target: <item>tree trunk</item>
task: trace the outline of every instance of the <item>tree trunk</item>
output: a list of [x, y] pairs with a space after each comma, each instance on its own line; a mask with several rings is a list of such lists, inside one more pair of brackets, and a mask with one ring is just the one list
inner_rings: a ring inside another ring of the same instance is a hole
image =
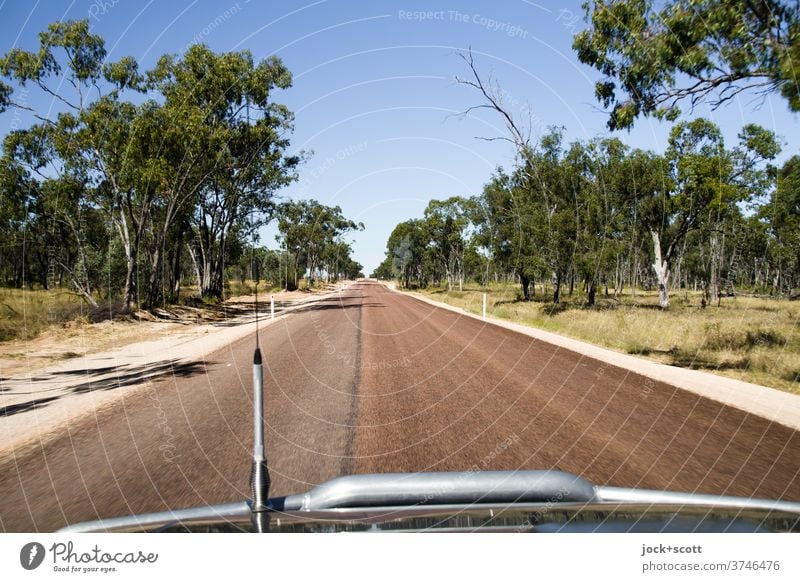
[[588, 281], [587, 289], [588, 303], [589, 306], [595, 306], [596, 292], [596, 284], [594, 279]]
[[134, 241], [131, 241], [126, 219], [123, 211], [121, 209], [120, 214], [120, 221], [118, 225], [118, 230], [121, 236], [126, 262], [126, 275], [123, 290], [123, 299], [126, 310], [130, 310], [137, 294], [136, 283], [137, 285], [138, 255], [139, 238], [137, 234]]
[[151, 255], [151, 269], [149, 274], [147, 292], [147, 306], [150, 310], [160, 304], [162, 299], [161, 280], [159, 271], [161, 264], [161, 251], [160, 244], [157, 243]]
[[88, 302], [92, 307], [97, 308], [98, 304], [90, 292], [83, 288], [77, 280], [73, 277], [73, 284], [76, 288], [76, 292]]
[[136, 252], [129, 248], [126, 248], [126, 276], [123, 289], [123, 299], [126, 309], [129, 310], [133, 305], [136, 293], [136, 281], [137, 269], [136, 265], [138, 258]]
[[662, 257], [661, 242], [658, 231], [651, 230], [651, 236], [653, 240], [655, 261], [654, 259], [653, 267], [657, 280], [659, 295], [659, 306], [663, 309], [668, 309], [669, 305], [668, 282], [669, 284], [669, 268], [668, 261]]
[[519, 276], [523, 294], [523, 301], [530, 301], [530, 291], [529, 286], [530, 282], [530, 278], [524, 274], [520, 274]]
[[188, 241], [186, 244], [195, 274], [198, 288], [198, 292], [202, 295], [201, 278], [202, 278], [197, 256], [193, 248]]
[[560, 301], [560, 289], [562, 281], [561, 274], [557, 274], [554, 287], [553, 298], [553, 303], [557, 305]]
[[718, 303], [719, 299], [719, 276], [720, 244], [716, 233], [712, 235], [710, 242], [710, 271], [708, 288], [709, 290], [709, 303]]
[[183, 243], [185, 236], [185, 227], [181, 226], [171, 246], [171, 258], [170, 293], [169, 302], [178, 302], [180, 298], [180, 289], [182, 270], [182, 265], [181, 261], [182, 257]]

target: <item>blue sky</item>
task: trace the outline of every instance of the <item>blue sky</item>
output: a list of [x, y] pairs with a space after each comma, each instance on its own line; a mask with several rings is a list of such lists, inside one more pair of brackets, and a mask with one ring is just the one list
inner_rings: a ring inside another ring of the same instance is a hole
[[[89, 18], [93, 31], [105, 37], [110, 60], [131, 54], [146, 70], [164, 53], [178, 53], [199, 40], [217, 51], [249, 50], [259, 59], [275, 53], [294, 74], [294, 87], [274, 96], [296, 113], [292, 150], [313, 151], [296, 184], [280, 192], [286, 198], [315, 198], [325, 203], [340, 205], [347, 216], [365, 224], [365, 231], [353, 235], [355, 256], [368, 273], [383, 259], [386, 239], [397, 222], [420, 216], [430, 199], [478, 194], [497, 165], [509, 166], [514, 152], [508, 143], [477, 139], [504, 135], [499, 118], [484, 110], [462, 118], [457, 114], [480, 102], [478, 95], [453, 80], [469, 73], [457, 53], [471, 46], [480, 72], [500, 83], [509, 109], [522, 119], [532, 118], [534, 134], [550, 125], [564, 126], [569, 140], [606, 135], [605, 118], [593, 98], [594, 71], [580, 64], [571, 49], [572, 36], [585, 27], [579, 0], [561, 2], [514, 0], [499, 2], [360, 2], [336, 0], [265, 2], [243, 0], [140, 2], [129, 0], [0, 2], [0, 50], [37, 47], [37, 33], [56, 20]], [[786, 142], [783, 158], [798, 152], [797, 118], [780, 97], [771, 96], [762, 103], [749, 94], [714, 113], [701, 107], [693, 114], [708, 116], [720, 125], [731, 145], [743, 123], [755, 122], [776, 131]], [[670, 125], [642, 119], [631, 132], [619, 136], [632, 146], [663, 151]], [[0, 116], [0, 135], [19, 122], [19, 112], [9, 111]], [[262, 237], [267, 246], [276, 247], [272, 228]]]

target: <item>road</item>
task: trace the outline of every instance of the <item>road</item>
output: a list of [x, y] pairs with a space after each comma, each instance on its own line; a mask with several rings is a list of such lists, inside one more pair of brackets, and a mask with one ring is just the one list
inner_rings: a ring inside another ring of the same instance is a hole
[[[376, 283], [361, 282], [334, 297], [308, 306], [263, 330], [259, 335], [265, 359], [266, 439], [274, 496], [298, 492], [340, 475], [364, 472], [543, 469], [558, 469], [580, 474], [593, 483], [800, 500], [800, 435], [787, 427], [546, 343], [395, 293]], [[255, 338], [249, 336], [174, 374], [122, 397], [112, 406], [62, 428], [56, 438], [0, 460], [0, 531], [50, 531], [68, 523], [104, 517], [247, 499], [251, 442], [251, 366]]]

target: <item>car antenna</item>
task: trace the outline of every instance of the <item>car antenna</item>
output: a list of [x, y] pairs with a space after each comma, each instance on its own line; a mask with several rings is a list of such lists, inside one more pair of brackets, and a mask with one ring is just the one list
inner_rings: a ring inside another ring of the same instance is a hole
[[255, 232], [251, 253], [251, 262], [252, 274], [255, 284], [256, 344], [253, 361], [253, 380], [254, 444], [250, 484], [252, 496], [251, 507], [251, 520], [255, 531], [261, 533], [268, 531], [270, 518], [268, 500], [269, 496], [270, 480], [264, 442], [264, 401], [262, 355], [260, 348], [258, 328], [259, 321], [258, 304], [258, 284], [260, 279], [259, 266], [255, 258]]

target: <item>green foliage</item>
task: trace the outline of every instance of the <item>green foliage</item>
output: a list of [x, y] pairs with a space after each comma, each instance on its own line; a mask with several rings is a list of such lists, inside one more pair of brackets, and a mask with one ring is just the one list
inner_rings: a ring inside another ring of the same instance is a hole
[[[727, 148], [718, 127], [706, 119], [675, 124], [670, 135], [669, 146], [663, 155], [628, 148], [618, 139], [597, 139], [564, 145], [561, 130], [552, 129], [533, 145], [524, 149], [513, 172], [496, 171], [479, 197], [468, 200], [456, 197], [430, 203], [423, 218], [398, 223], [387, 241], [387, 256], [374, 275], [398, 278], [405, 287], [448, 284], [450, 290], [453, 280], [472, 279], [486, 285], [491, 281], [517, 281], [524, 301], [535, 298], [537, 285], [558, 304], [566, 285], [571, 296], [577, 284], [588, 306], [595, 306], [599, 286], [618, 295], [624, 287], [658, 289], [661, 308], [669, 307], [669, 289], [700, 287], [706, 305], [741, 286], [784, 295], [798, 283], [798, 208], [796, 192], [800, 191], [800, 164], [795, 157], [778, 173], [770, 164], [781, 148], [773, 133], [751, 124], [742, 128], [737, 146]], [[761, 209], [750, 214], [748, 207]]]
[[653, 115], [673, 121], [678, 117], [680, 102], [689, 101], [691, 108], [707, 98], [715, 108], [744, 91], [780, 91], [793, 111], [800, 111], [800, 84], [797, 77], [800, 63], [799, 9], [797, 4], [779, 0], [672, 0], [657, 3], [652, 0], [598, 0], [585, 2], [584, 7], [590, 28], [575, 35], [573, 47], [581, 61], [595, 68], [605, 77], [596, 83], [595, 96], [610, 112], [608, 123], [610, 129], [629, 128], [637, 117]]
[[282, 245], [294, 258], [287, 284], [292, 289], [297, 287], [299, 279], [306, 273], [312, 286], [315, 279], [324, 275], [329, 279], [336, 279], [341, 276], [355, 278], [361, 272], [362, 266], [351, 259], [351, 246], [342, 239], [347, 233], [358, 230], [363, 230], [364, 224], [354, 222], [344, 217], [339, 206], [331, 207], [322, 204], [315, 200], [286, 201], [277, 207], [279, 238]]
[[800, 286], [798, 275], [800, 268], [800, 156], [793, 156], [783, 166], [778, 175], [777, 186], [768, 202], [759, 209], [758, 217], [763, 228], [764, 246], [770, 260], [775, 266], [774, 272], [780, 288], [791, 290]]
[[392, 257], [387, 256], [379, 265], [370, 275], [370, 277], [379, 279], [384, 280], [389, 280], [394, 278], [393, 265], [393, 261]]
[[[273, 101], [273, 93], [291, 86], [291, 74], [275, 56], [258, 61], [247, 51], [216, 54], [203, 45], [192, 46], [182, 55], [163, 55], [153, 69], [142, 73], [132, 56], [108, 63], [104, 40], [90, 32], [87, 20], [54, 23], [40, 34], [37, 51], [11, 50], [1, 59], [0, 110], [12, 106], [32, 111], [35, 121], [30, 127], [10, 132], [5, 138], [0, 173], [3, 190], [0, 227], [8, 242], [3, 248], [3, 277], [14, 286], [35, 281], [44, 286], [66, 283], [92, 303], [103, 283], [106, 295], [120, 295], [128, 307], [139, 302], [152, 307], [178, 298], [182, 279], [193, 273], [202, 295], [220, 298], [226, 265], [237, 261], [243, 238], [254, 238], [258, 228], [273, 217], [275, 192], [295, 179], [301, 156], [286, 156], [294, 116], [285, 106]], [[56, 114], [30, 109], [25, 100], [15, 101], [15, 89], [33, 86], [61, 106]], [[28, 243], [27, 265], [21, 262], [22, 240]], [[108, 276], [100, 276], [103, 264]]]

